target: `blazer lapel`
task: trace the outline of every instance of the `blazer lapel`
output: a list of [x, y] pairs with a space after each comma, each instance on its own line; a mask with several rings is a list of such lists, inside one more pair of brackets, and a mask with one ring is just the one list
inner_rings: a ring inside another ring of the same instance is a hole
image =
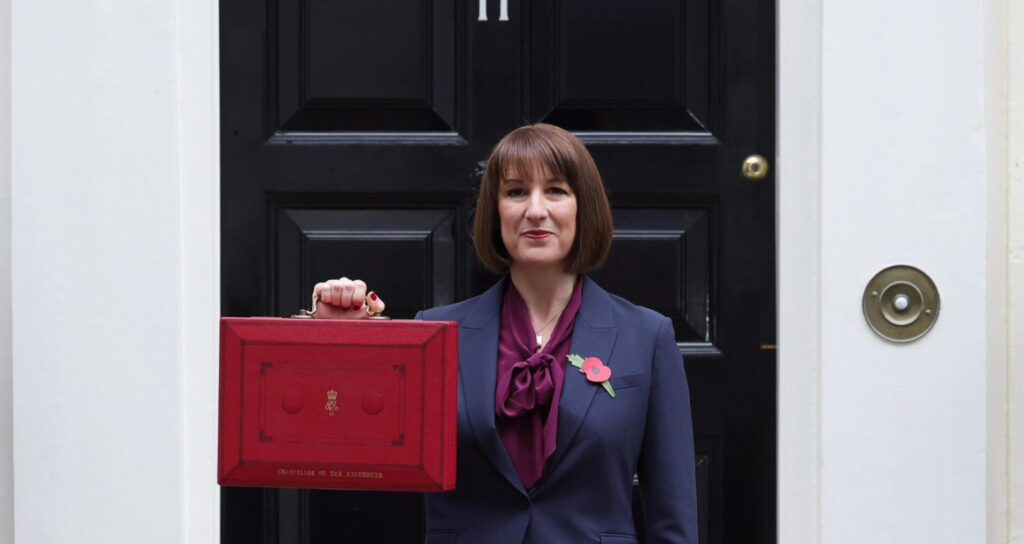
[[495, 422], [495, 404], [498, 348], [500, 325], [500, 317], [506, 277], [483, 294], [460, 326], [460, 380], [465, 401], [466, 415], [473, 433], [485, 454], [502, 475], [518, 490], [525, 495], [526, 491], [498, 434]]
[[[584, 275], [583, 300], [574, 326], [570, 352], [585, 357], [597, 357], [614, 368], [614, 363], [608, 361], [615, 341], [617, 332], [611, 311], [611, 301], [608, 293]], [[553, 471], [571, 443], [586, 416], [595, 394], [605, 389], [588, 381], [571, 364], [566, 366], [566, 374], [558, 409], [559, 413], [558, 428], [555, 453], [549, 463], [549, 470]]]

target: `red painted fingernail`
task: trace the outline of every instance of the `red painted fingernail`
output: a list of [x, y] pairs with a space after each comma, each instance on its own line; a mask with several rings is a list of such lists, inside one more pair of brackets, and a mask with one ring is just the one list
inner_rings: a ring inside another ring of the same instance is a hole
[[378, 300], [378, 298], [375, 292], [371, 292], [369, 296], [370, 296], [371, 300], [376, 301]]

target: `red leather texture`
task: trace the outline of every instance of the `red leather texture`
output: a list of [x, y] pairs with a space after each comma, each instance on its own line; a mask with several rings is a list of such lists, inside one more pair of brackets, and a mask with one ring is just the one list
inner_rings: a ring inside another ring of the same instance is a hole
[[458, 323], [400, 320], [340, 321], [264, 318], [221, 318], [220, 402], [218, 483], [228, 486], [246, 486], [397, 491], [442, 491], [454, 489], [456, 476]]

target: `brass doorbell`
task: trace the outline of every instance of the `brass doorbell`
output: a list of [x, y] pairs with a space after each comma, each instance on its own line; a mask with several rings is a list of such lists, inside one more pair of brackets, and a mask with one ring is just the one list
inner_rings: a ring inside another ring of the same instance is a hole
[[908, 342], [918, 339], [929, 331], [938, 317], [940, 302], [938, 290], [929, 276], [915, 267], [904, 265], [897, 265], [885, 269], [876, 274], [869, 282], [864, 291], [862, 303], [864, 315], [871, 329], [885, 339], [895, 342]]

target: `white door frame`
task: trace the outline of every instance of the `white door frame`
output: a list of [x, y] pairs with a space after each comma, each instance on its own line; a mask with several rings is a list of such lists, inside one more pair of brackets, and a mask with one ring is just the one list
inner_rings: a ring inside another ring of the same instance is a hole
[[182, 460], [182, 533], [185, 542], [220, 543], [220, 489], [217, 483], [217, 454], [220, 290], [220, 176], [219, 3], [205, 0], [176, 0], [177, 33], [178, 39], [177, 80], [179, 120], [182, 251], [181, 273], [182, 313]]
[[780, 543], [816, 544], [820, 542], [820, 436], [821, 352], [820, 345], [821, 291], [820, 208], [821, 150], [821, 48], [822, 0], [779, 0], [777, 8], [777, 106], [776, 199], [778, 346], [777, 424], [778, 532]]

